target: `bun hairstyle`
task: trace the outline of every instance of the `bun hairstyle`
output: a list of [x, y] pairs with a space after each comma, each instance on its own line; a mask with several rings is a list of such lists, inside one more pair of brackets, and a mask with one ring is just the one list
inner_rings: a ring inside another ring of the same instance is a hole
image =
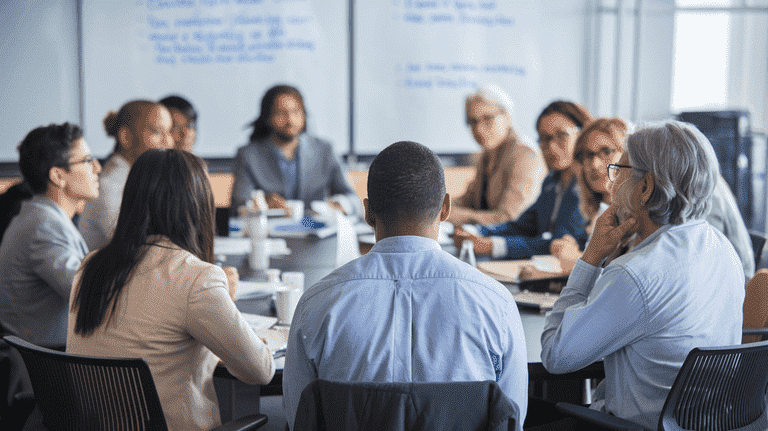
[[151, 108], [159, 104], [148, 100], [135, 100], [124, 104], [118, 112], [110, 111], [104, 119], [103, 122], [107, 135], [115, 139], [115, 146], [112, 152], [117, 152], [121, 150], [122, 146], [119, 140], [119, 131], [123, 126], [127, 126], [133, 131], [137, 130], [137, 121], [145, 117]]

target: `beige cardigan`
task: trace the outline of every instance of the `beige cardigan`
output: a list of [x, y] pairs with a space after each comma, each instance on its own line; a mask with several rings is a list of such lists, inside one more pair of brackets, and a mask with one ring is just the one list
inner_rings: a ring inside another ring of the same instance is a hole
[[[494, 224], [516, 219], [531, 205], [535, 202], [541, 191], [541, 186], [548, 170], [540, 152], [528, 146], [519, 143], [514, 140], [506, 140], [493, 150], [481, 153], [477, 160], [475, 177], [468, 186], [465, 194], [455, 200], [449, 220], [455, 224], [473, 223]], [[489, 206], [489, 210], [480, 210], [483, 177], [488, 174], [487, 201]], [[488, 167], [484, 170], [486, 163]]]
[[[150, 246], [118, 300], [118, 307], [109, 326], [102, 325], [90, 336], [84, 337], [73, 333], [76, 316], [70, 310], [67, 352], [106, 357], [140, 357], [146, 359], [152, 372], [166, 419], [170, 430], [208, 430], [220, 424], [221, 420], [213, 382], [213, 372], [220, 358], [238, 379], [249, 384], [266, 384], [273, 378], [275, 367], [270, 351], [254, 333], [238, 311], [229, 296], [226, 276], [221, 268], [202, 261], [188, 252], [181, 250], [166, 239], [157, 246]], [[79, 284], [80, 272], [74, 280], [75, 289]]]

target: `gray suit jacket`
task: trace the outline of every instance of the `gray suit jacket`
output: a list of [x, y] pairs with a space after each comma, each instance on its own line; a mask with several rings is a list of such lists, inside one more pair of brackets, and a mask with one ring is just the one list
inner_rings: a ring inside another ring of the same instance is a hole
[[31, 199], [22, 203], [21, 212], [11, 221], [0, 246], [0, 323], [7, 334], [15, 335], [37, 345], [50, 346], [63, 346], [66, 341], [69, 298], [74, 277], [88, 249], [80, 233], [62, 209], [53, 201], [37, 194]]
[[[345, 176], [330, 144], [326, 142], [309, 135], [303, 135], [299, 148], [299, 199], [303, 200], [308, 207], [313, 200], [322, 200], [339, 195], [343, 195], [350, 199], [356, 208], [360, 206], [359, 198]], [[252, 142], [238, 149], [233, 165], [234, 181], [231, 204], [232, 214], [236, 214], [238, 209], [251, 197], [251, 190], [262, 189], [267, 194], [276, 193], [286, 197], [287, 191], [276, 155], [267, 140]]]

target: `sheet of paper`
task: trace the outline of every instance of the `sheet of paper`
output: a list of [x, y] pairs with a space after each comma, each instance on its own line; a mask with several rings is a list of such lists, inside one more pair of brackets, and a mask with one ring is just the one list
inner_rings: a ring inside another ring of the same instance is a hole
[[490, 261], [478, 262], [478, 269], [497, 280], [503, 283], [515, 283], [519, 282], [519, 275], [522, 267], [531, 263], [529, 260], [508, 260], [504, 261]]

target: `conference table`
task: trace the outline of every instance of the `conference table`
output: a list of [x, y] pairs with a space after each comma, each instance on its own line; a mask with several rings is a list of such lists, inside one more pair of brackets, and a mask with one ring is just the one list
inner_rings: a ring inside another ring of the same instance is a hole
[[[545, 312], [537, 309], [518, 306], [526, 342], [529, 374], [529, 394], [538, 398], [552, 399], [552, 390], [547, 389], [557, 386], [559, 392], [563, 391], [558, 382], [568, 381], [570, 393], [554, 400], [572, 402], [589, 401], [589, 391], [577, 388], [575, 394], [572, 382], [578, 382], [583, 387], [584, 380], [604, 377], [603, 363], [597, 363], [576, 372], [556, 376], [546, 372], [541, 363], [541, 347], [540, 338], [544, 328]], [[214, 373], [222, 418], [224, 421], [247, 414], [259, 413], [259, 397], [264, 396], [282, 395], [282, 382], [284, 357], [276, 358], [276, 374], [268, 385], [250, 385], [240, 382], [227, 371], [225, 366], [219, 366]], [[237, 267], [242, 280], [248, 282], [253, 273], [248, 266], [247, 252], [250, 243], [248, 238], [231, 238], [217, 237], [215, 251], [220, 264]], [[275, 316], [274, 304], [270, 295], [240, 299], [235, 301], [239, 309], [244, 312]], [[513, 292], [518, 288], [514, 283], [503, 283]], [[297, 270], [297, 266], [290, 264], [290, 269]], [[308, 256], [301, 254], [301, 260], [306, 260]], [[450, 253], [451, 245], [445, 247]], [[314, 273], [315, 278], [323, 275]], [[307, 283], [305, 287], [309, 288], [311, 284]], [[299, 243], [293, 241], [294, 246]]]

